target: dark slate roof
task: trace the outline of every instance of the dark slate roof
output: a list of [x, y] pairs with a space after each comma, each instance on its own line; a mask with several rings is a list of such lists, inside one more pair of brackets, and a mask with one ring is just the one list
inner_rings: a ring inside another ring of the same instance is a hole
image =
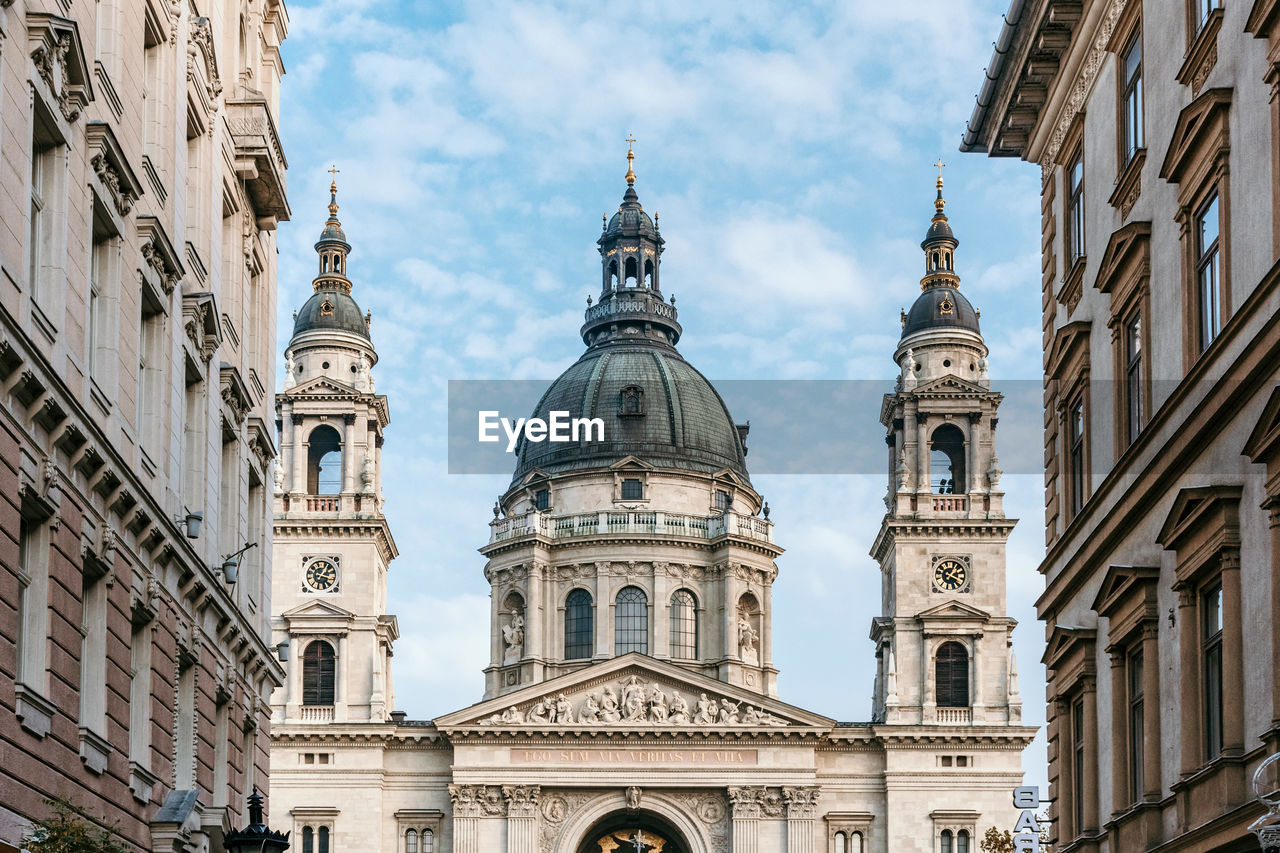
[[943, 218], [935, 218], [932, 222], [921, 244], [922, 249], [926, 247], [931, 243], [944, 240], [948, 241], [957, 246], [959, 241], [955, 238], [954, 234], [945, 217]]
[[[980, 334], [979, 323], [976, 311], [964, 295], [956, 287], [938, 286], [927, 289], [920, 294], [908, 313], [906, 322], [902, 332], [902, 337], [933, 328], [960, 328], [969, 330]], [[948, 299], [953, 303], [951, 313], [946, 314], [942, 312], [943, 302]]]
[[[293, 333], [295, 338], [301, 333], [315, 329], [331, 329], [349, 332], [370, 339], [369, 331], [359, 307], [351, 296], [336, 289], [323, 289], [315, 293], [297, 313]], [[333, 314], [324, 314], [321, 309], [327, 299], [333, 305]]]
[[[631, 454], [657, 467], [712, 474], [727, 467], [746, 480], [745, 452], [730, 412], [709, 381], [674, 350], [643, 345], [592, 347], [549, 386], [533, 415], [546, 419], [550, 411], [568, 411], [571, 417], [603, 418], [605, 441], [581, 443], [522, 442], [513, 483], [535, 468], [553, 472], [607, 467]], [[643, 391], [643, 415], [620, 416], [622, 388], [637, 384]]]

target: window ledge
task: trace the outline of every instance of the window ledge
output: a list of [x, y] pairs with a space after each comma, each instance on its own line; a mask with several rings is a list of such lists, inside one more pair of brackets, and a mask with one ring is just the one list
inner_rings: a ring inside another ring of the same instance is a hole
[[1087, 256], [1082, 254], [1075, 261], [1069, 269], [1057, 296], [1059, 303], [1065, 306], [1069, 318], [1074, 311], [1081, 297], [1083, 276], [1087, 261]]
[[160, 780], [137, 761], [129, 761], [130, 770], [129, 785], [133, 797], [141, 803], [148, 803], [152, 800], [153, 787]]
[[1217, 37], [1222, 25], [1224, 14], [1223, 8], [1219, 7], [1211, 13], [1189, 48], [1183, 63], [1176, 76], [1177, 81], [1184, 85], [1190, 85], [1193, 97], [1198, 96], [1209, 74], [1213, 70], [1218, 58]]
[[1141, 173], [1145, 164], [1147, 148], [1140, 148], [1133, 155], [1117, 177], [1114, 191], [1108, 200], [1109, 204], [1120, 211], [1122, 220], [1127, 219], [1141, 193]]
[[79, 752], [81, 760], [87, 770], [96, 775], [100, 775], [106, 771], [109, 757], [113, 749], [110, 743], [103, 737], [82, 724], [79, 728]]
[[23, 728], [38, 738], [44, 738], [50, 731], [52, 716], [57, 710], [55, 705], [25, 684], [17, 683], [15, 687], [16, 706], [15, 714]]

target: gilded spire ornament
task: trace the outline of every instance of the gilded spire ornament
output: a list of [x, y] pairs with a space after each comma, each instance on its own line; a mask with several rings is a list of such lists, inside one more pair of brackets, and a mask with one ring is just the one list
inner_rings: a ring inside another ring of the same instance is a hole
[[633, 167], [634, 156], [633, 145], [636, 140], [630, 132], [626, 140], [628, 143], [628, 150], [627, 154], [628, 168], [625, 177], [626, 181], [630, 185], [634, 184], [636, 177]]

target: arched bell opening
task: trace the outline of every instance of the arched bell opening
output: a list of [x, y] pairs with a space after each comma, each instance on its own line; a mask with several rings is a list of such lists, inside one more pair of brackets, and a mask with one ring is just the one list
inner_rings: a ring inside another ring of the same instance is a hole
[[635, 257], [628, 257], [625, 262], [625, 267], [624, 284], [625, 288], [632, 289], [636, 288], [638, 276], [638, 265]]
[[930, 440], [930, 483], [933, 494], [967, 494], [967, 483], [965, 467], [965, 438], [963, 432], [953, 424], [945, 424], [935, 430]]
[[650, 290], [654, 289], [655, 284], [654, 275], [654, 266], [653, 261], [650, 259], [645, 261], [644, 268], [644, 288]]
[[341, 493], [342, 483], [342, 450], [341, 437], [335, 429], [326, 425], [321, 425], [311, 432], [308, 441], [308, 493], [315, 495], [335, 495]]
[[594, 824], [585, 834], [582, 841], [576, 849], [576, 853], [656, 853], [690, 853], [691, 849], [679, 831], [668, 821], [658, 814], [642, 810], [628, 810], [611, 814]]

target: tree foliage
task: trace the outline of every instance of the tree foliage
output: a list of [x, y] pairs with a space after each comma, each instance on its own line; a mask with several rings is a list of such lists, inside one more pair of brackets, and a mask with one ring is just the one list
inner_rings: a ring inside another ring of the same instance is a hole
[[113, 833], [98, 827], [88, 820], [84, 811], [64, 800], [47, 800], [51, 812], [49, 816], [34, 823], [31, 830], [22, 840], [22, 846], [30, 853], [134, 853], [133, 847], [118, 841]]
[[1014, 853], [1015, 847], [1012, 835], [1009, 830], [999, 830], [993, 826], [989, 828], [979, 844], [981, 853]]

